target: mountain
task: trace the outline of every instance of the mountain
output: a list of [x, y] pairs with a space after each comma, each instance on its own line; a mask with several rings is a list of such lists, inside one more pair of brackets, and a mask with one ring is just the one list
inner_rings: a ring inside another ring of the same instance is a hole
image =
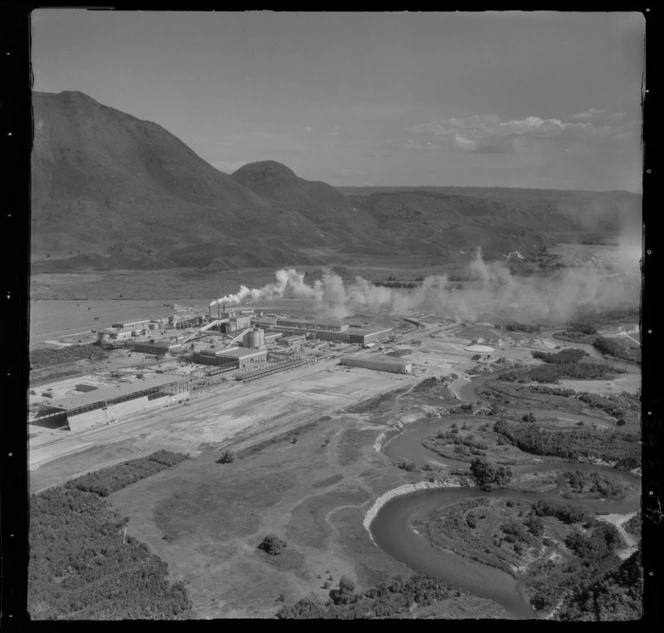
[[[285, 213], [234, 178], [217, 170], [159, 125], [139, 119], [103, 105], [80, 92], [63, 92], [58, 94], [33, 93], [34, 139], [32, 159], [32, 214], [33, 260], [52, 259], [51, 268], [58, 259], [61, 268], [91, 267], [96, 268], [155, 268], [205, 265], [216, 258], [222, 267], [276, 265], [303, 260], [296, 247], [323, 242], [318, 226], [296, 213]], [[344, 197], [338, 194], [344, 206], [349, 206]]]
[[34, 136], [32, 159], [32, 272], [123, 269], [191, 268], [212, 271], [251, 267], [280, 267], [286, 265], [326, 265], [325, 252], [348, 258], [378, 255], [422, 255], [446, 261], [481, 245], [487, 257], [499, 257], [515, 249], [524, 254], [537, 252], [551, 241], [549, 233], [577, 235], [586, 229], [578, 219], [590, 208], [600, 220], [608, 207], [623, 208], [623, 192], [615, 192], [607, 197], [533, 191], [524, 196], [521, 190], [439, 190], [435, 188], [341, 191], [323, 182], [306, 181], [282, 164], [268, 160], [247, 164], [231, 175], [220, 172], [161, 126], [103, 105], [83, 93], [66, 91], [58, 94], [33, 92]]

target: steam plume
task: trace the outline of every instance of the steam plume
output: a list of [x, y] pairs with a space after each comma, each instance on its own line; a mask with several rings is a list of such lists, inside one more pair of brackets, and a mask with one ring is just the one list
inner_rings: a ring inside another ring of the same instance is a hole
[[638, 301], [638, 270], [639, 247], [634, 244], [628, 249], [621, 248], [619, 257], [611, 258], [610, 262], [597, 262], [559, 270], [547, 275], [538, 274], [528, 277], [514, 276], [503, 262], [485, 262], [479, 248], [469, 266], [470, 281], [461, 290], [444, 275], [429, 276], [417, 288], [405, 289], [377, 286], [357, 275], [351, 284], [345, 284], [341, 277], [329, 271], [313, 284], [304, 283], [304, 275], [293, 268], [276, 271], [276, 281], [261, 288], [250, 289], [242, 285], [240, 291], [213, 301], [211, 305], [219, 303], [236, 304], [245, 301], [273, 300], [281, 298], [314, 299], [317, 308], [336, 318], [342, 318], [361, 311], [388, 310], [399, 313], [417, 310], [427, 310], [445, 317], [472, 320], [487, 312], [518, 319], [524, 322], [559, 322], [572, 318], [581, 309], [604, 309], [621, 306], [628, 302]]

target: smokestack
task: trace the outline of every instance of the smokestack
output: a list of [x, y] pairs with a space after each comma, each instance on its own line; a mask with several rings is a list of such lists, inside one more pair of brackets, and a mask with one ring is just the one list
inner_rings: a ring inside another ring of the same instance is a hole
[[221, 317], [220, 311], [220, 307], [218, 303], [217, 305], [218, 309], [218, 319], [222, 318]]
[[225, 303], [223, 303], [223, 312], [226, 312]]
[[210, 322], [212, 320], [211, 311], [211, 306], [209, 306], [209, 312], [208, 317]]

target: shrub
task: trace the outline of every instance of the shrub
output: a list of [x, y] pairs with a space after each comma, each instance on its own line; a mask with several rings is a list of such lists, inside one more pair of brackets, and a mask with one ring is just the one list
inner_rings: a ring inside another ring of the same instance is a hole
[[279, 555], [287, 546], [287, 542], [274, 535], [270, 534], [270, 535], [265, 536], [263, 540], [257, 547], [259, 549], [270, 555]]
[[220, 456], [216, 461], [216, 463], [221, 464], [231, 463], [235, 461], [235, 456], [234, 452], [229, 449], [225, 449]]
[[416, 465], [412, 462], [408, 460], [403, 460], [403, 461], [398, 462], [397, 467], [408, 472], [411, 472], [416, 470]]

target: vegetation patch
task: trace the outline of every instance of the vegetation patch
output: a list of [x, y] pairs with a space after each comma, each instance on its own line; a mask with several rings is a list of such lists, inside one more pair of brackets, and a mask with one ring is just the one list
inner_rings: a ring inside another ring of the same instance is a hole
[[424, 519], [415, 523], [415, 527], [436, 547], [451, 550], [461, 555], [498, 568], [526, 581], [526, 589], [531, 603], [536, 610], [550, 610], [569, 592], [600, 575], [617, 569], [621, 562], [615, 553], [624, 543], [614, 525], [599, 521], [579, 507], [540, 501], [534, 504], [521, 500], [489, 498], [475, 498], [464, 500], [437, 510]]
[[92, 344], [86, 344], [82, 345], [73, 345], [56, 349], [40, 349], [32, 351], [29, 356], [31, 369], [36, 369], [48, 366], [88, 359], [99, 361], [107, 359], [108, 355], [103, 349], [96, 345]]
[[570, 498], [607, 498], [615, 500], [625, 499], [630, 487], [622, 481], [618, 479], [599, 472], [592, 472], [588, 473], [580, 470], [562, 472], [560, 479], [560, 492], [562, 496]]
[[123, 531], [129, 519], [120, 517], [107, 502], [96, 495], [71, 487], [56, 487], [31, 497], [29, 581], [28, 588], [28, 608], [31, 618], [37, 620], [73, 619], [85, 620], [156, 619], [179, 619], [185, 617], [192, 605], [182, 582], [168, 583], [168, 565], [150, 552], [147, 546], [131, 536], [125, 537]]
[[509, 422], [501, 419], [494, 424], [494, 430], [508, 440], [522, 451], [537, 455], [553, 456], [571, 459], [588, 458], [597, 458], [612, 463], [617, 462], [616, 466], [623, 468], [624, 462], [640, 464], [640, 443], [638, 435], [616, 431], [599, 432], [588, 429], [556, 430], [545, 429], [538, 425]]
[[341, 578], [337, 587], [330, 590], [328, 600], [324, 601], [314, 594], [310, 594], [293, 605], [282, 607], [277, 613], [278, 619], [375, 619], [392, 618], [401, 614], [409, 613], [413, 607], [426, 607], [450, 598], [460, 597], [461, 593], [458, 589], [444, 585], [434, 578], [425, 574], [416, 574], [408, 578], [398, 576], [389, 581], [380, 583], [364, 591], [358, 591], [353, 581], [345, 576]]
[[519, 370], [508, 371], [501, 374], [500, 379], [504, 381], [525, 383], [532, 382], [555, 384], [561, 379], [584, 380], [601, 380], [613, 378], [616, 373], [621, 373], [621, 371], [609, 365], [590, 361], [587, 362], [548, 363], [544, 365], [531, 367]]
[[161, 450], [146, 457], [128, 461], [108, 468], [104, 468], [67, 482], [66, 487], [73, 488], [86, 492], [92, 492], [104, 497], [127, 486], [178, 464], [188, 459], [188, 455]]

